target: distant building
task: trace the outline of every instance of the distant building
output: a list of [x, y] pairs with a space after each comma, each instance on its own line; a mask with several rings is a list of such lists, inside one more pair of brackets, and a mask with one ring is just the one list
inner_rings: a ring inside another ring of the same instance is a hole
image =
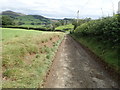
[[118, 14], [120, 14], [120, 0], [118, 3]]

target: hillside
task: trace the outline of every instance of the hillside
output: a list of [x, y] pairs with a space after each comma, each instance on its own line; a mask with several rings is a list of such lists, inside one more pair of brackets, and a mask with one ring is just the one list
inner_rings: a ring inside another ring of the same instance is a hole
[[11, 11], [7, 10], [9, 11], [4, 11], [0, 14], [5, 15], [7, 15], [15, 17], [20, 16], [25, 16], [25, 14], [15, 12]]
[[24, 16], [20, 16], [15, 18], [15, 20], [22, 23], [23, 24], [31, 25], [35, 25], [48, 24], [50, 23], [50, 20], [49, 19], [39, 15], [26, 15]]
[[[71, 24], [73, 19], [67, 18], [61, 19], [47, 18], [43, 16], [39, 15], [26, 15], [24, 14], [11, 11], [3, 11], [2, 14], [2, 18], [6, 20], [4, 20], [5, 22], [3, 27], [7, 27], [11, 28], [9, 27], [20, 28], [29, 29], [33, 28], [31, 29], [36, 29], [36, 27], [38, 31], [38, 27], [40, 29], [47, 29], [51, 30], [51, 28], [52, 30], [51, 25], [55, 28], [59, 26], [66, 25], [68, 25], [68, 26], [63, 26], [66, 28], [61, 27], [58, 29], [55, 30], [60, 30], [64, 29], [66, 30], [71, 29], [70, 27], [69, 29], [69, 24]], [[8, 18], [12, 18], [10, 19], [9, 20], [13, 21], [11, 22], [13, 23], [8, 25], [7, 21], [8, 23], [8, 21], [7, 17]]]
[[50, 23], [50, 19], [44, 17], [40, 15], [26, 15], [24, 14], [11, 11], [4, 11], [0, 14], [2, 15], [9, 16], [14, 19], [14, 21], [20, 24], [21, 25], [42, 25], [45, 24], [43, 25], [48, 24]]

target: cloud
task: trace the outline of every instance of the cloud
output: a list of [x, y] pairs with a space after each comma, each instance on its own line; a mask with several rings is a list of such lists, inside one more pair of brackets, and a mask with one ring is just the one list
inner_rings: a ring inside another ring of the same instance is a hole
[[[14, 11], [23, 13], [28, 14], [36, 14], [41, 15], [52, 18], [66, 18], [64, 17], [76, 18], [76, 13], [79, 9], [80, 13], [80, 18], [88, 17], [97, 18], [101, 17], [102, 15], [106, 16], [109, 15], [107, 14], [112, 15], [114, 9], [115, 12], [117, 12], [118, 6], [118, 1], [120, 0], [1, 0], [0, 3], [1, 4], [0, 7], [0, 11], [8, 10], [12, 10]], [[102, 13], [103, 11], [103, 15]]]

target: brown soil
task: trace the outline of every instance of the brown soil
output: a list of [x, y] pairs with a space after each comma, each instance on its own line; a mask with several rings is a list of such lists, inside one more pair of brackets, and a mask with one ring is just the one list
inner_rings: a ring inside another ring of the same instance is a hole
[[53, 36], [55, 37], [51, 37], [50, 40], [49, 38], [47, 42], [44, 42], [39, 44], [40, 46], [41, 47], [46, 46], [50, 48], [54, 47], [53, 46], [53, 42], [55, 42], [60, 39], [59, 38], [58, 36]]
[[110, 77], [110, 76], [104, 69], [95, 59], [96, 58], [91, 57], [91, 55], [78, 43], [71, 37], [68, 34], [63, 41], [58, 51], [52, 66], [50, 70], [49, 74], [44, 85], [45, 88], [118, 88], [118, 83]]

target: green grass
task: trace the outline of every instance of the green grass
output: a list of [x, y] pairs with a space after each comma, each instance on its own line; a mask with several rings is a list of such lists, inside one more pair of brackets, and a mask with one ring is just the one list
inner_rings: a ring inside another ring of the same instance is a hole
[[31, 28], [29, 27], [34, 28], [43, 28], [45, 26], [43, 25], [19, 25], [22, 27], [28, 27]]
[[34, 35], [42, 34], [42, 31], [40, 31], [30, 30], [30, 31], [25, 29], [21, 29], [7, 28], [0, 28], [1, 31], [2, 29], [2, 37], [3, 41], [6, 40], [14, 38], [21, 37], [25, 36], [27, 33], [27, 36], [32, 35], [36, 34]]
[[97, 39], [90, 37], [92, 38], [84, 37], [77, 36], [73, 34], [72, 36], [78, 41], [89, 48], [91, 50], [97, 55], [100, 57], [107, 63], [116, 70], [118, 70], [116, 71], [120, 70], [120, 67], [118, 63], [118, 58], [119, 54], [116, 49], [109, 48], [105, 45], [104, 45], [101, 43], [97, 41], [95, 40]]
[[[57, 50], [59, 45], [63, 38], [64, 34], [62, 33], [47, 32], [33, 31], [30, 30], [30, 31], [19, 29], [3, 28], [3, 50], [2, 54], [3, 60], [2, 60], [3, 78], [2, 87], [5, 88], [37, 88], [41, 87], [44, 78], [51, 64], [54, 57], [55, 53]], [[55, 42], [56, 44], [51, 47], [43, 45], [42, 41], [44, 41], [44, 43], [46, 43], [50, 41], [50, 38], [52, 38], [59, 35], [59, 40]], [[17, 34], [17, 38], [16, 36]]]
[[74, 28], [75, 27], [71, 24], [67, 24], [69, 25], [60, 26], [54, 29], [57, 30], [70, 30]]

